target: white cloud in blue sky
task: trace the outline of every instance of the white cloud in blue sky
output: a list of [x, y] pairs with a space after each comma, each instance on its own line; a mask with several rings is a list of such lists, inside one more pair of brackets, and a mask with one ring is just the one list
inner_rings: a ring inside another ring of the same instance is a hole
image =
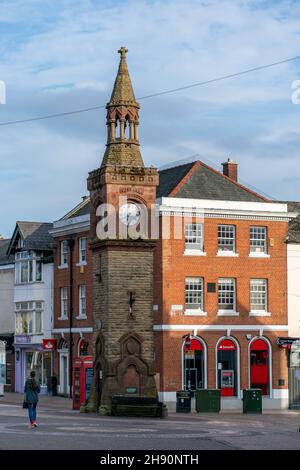
[[[129, 48], [128, 64], [137, 97], [235, 72], [300, 54], [300, 3], [296, 1], [231, 0], [227, 1], [173, 0], [144, 1], [140, 0], [115, 1], [77, 0], [62, 1], [46, 0], [3, 0], [0, 5], [0, 20], [1, 46], [0, 79], [7, 83], [7, 104], [0, 107], [0, 122], [100, 105], [108, 101], [118, 65], [118, 49], [122, 44]], [[240, 163], [240, 178], [279, 199], [300, 199], [299, 183], [300, 179], [299, 151], [300, 145], [299, 121], [300, 107], [291, 103], [291, 83], [300, 77], [300, 61], [225, 81], [147, 100], [141, 101], [141, 130], [142, 152], [146, 163], [158, 166], [196, 154], [218, 166], [230, 155]], [[0, 173], [1, 221], [0, 233], [10, 236], [16, 219], [51, 221], [61, 216], [85, 194], [87, 173], [99, 165], [105, 148], [105, 109], [72, 116], [26, 124], [0, 127], [1, 145]]]

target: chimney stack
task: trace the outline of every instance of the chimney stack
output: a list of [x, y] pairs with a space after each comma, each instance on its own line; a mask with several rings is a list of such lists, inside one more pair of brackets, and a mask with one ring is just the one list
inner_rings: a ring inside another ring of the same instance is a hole
[[231, 158], [228, 158], [227, 162], [223, 163], [222, 162], [223, 168], [223, 175], [224, 175], [237, 182], [238, 180], [238, 164], [234, 162]]

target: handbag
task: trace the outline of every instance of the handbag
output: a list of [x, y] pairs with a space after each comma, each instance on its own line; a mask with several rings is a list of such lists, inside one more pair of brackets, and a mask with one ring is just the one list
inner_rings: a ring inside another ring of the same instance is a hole
[[26, 400], [26, 394], [24, 394], [24, 397], [22, 407], [24, 409], [28, 409], [28, 402]]

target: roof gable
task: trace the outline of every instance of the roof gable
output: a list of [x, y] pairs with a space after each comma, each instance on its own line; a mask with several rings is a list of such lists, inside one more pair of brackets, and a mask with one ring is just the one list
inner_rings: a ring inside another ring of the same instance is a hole
[[182, 180], [194, 166], [195, 162], [177, 166], [163, 170], [159, 171], [159, 186], [157, 190], [157, 197], [168, 196], [171, 192]]
[[19, 239], [22, 238], [23, 244], [23, 248], [27, 250], [33, 250], [52, 251], [54, 247], [54, 240], [48, 231], [53, 227], [53, 223], [36, 222], [18, 221], [8, 247], [7, 254], [9, 255], [13, 254], [16, 250]]
[[160, 172], [160, 179], [162, 176], [162, 184], [160, 183], [158, 193], [158, 197], [173, 197], [195, 199], [226, 200], [231, 201], [265, 202], [269, 202], [266, 198], [258, 194], [246, 187], [224, 175], [216, 170], [200, 161], [190, 164], [168, 169]]
[[91, 209], [90, 197], [88, 196], [87, 196], [83, 198], [83, 200], [72, 209], [59, 220], [65, 220], [76, 217], [84, 215], [89, 214]]

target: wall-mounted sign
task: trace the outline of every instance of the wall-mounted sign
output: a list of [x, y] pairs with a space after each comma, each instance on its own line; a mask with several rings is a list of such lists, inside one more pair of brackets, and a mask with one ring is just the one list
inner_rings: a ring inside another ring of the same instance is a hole
[[31, 343], [31, 336], [27, 335], [16, 335], [15, 338], [15, 343], [20, 344], [24, 344]]
[[276, 341], [277, 345], [282, 348], [290, 349], [293, 344], [299, 341], [299, 338], [287, 337], [278, 337]]
[[208, 282], [207, 285], [207, 292], [210, 293], [216, 293], [216, 283], [214, 283]]
[[181, 311], [183, 310], [183, 306], [181, 305], [172, 305], [171, 308], [172, 311]]
[[46, 350], [50, 351], [55, 350], [55, 346], [56, 340], [54, 339], [43, 339], [43, 349]]
[[231, 351], [232, 351], [236, 350], [236, 346], [234, 342], [229, 339], [226, 339], [222, 340], [218, 347], [218, 350]]

